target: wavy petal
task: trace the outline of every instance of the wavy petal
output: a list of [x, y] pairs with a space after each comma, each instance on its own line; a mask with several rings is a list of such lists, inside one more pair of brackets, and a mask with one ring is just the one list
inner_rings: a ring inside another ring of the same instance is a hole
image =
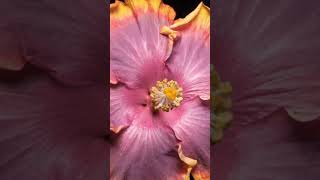
[[184, 162], [185, 163], [187, 168], [187, 172], [183, 178], [185, 180], [189, 180], [191, 176], [190, 175], [193, 168], [197, 165], [198, 161], [189, 157], [185, 156], [185, 155], [182, 149], [182, 145], [180, 144], [178, 144], [178, 153], [180, 160]]
[[[85, 85], [100, 82], [105, 78], [106, 59], [107, 55], [108, 35], [106, 34], [107, 20], [107, 14], [105, 10], [105, 2], [99, 1], [91, 3], [82, 0], [76, 3], [70, 0], [64, 1], [46, 0], [34, 2], [28, 2], [15, 0], [1, 3], [0, 13], [1, 29], [4, 28], [15, 34], [7, 36], [7, 40], [0, 35], [1, 41], [10, 41], [6, 47], [11, 49], [5, 49], [8, 57], [11, 64], [15, 61], [14, 65], [10, 65], [12, 69], [21, 69], [22, 65], [19, 59], [22, 54], [23, 60], [44, 70], [54, 78], [67, 85]], [[13, 46], [18, 49], [13, 49], [9, 46]], [[15, 52], [18, 50], [24, 52]]]
[[[320, 64], [318, 59], [320, 54], [319, 48], [320, 26], [318, 22], [318, 15], [320, 11], [318, 1], [312, 1], [305, 3], [298, 0], [290, 1], [273, 2], [250, 0], [243, 2], [238, 1], [228, 2], [217, 2], [215, 16], [217, 28], [215, 34], [216, 38], [213, 44], [217, 44], [214, 48], [213, 58], [215, 67], [223, 79], [230, 82], [234, 88], [234, 112], [242, 115], [241, 119], [245, 122], [258, 120], [281, 108], [285, 108], [288, 112], [290, 116], [299, 121], [310, 121], [320, 116], [320, 84], [318, 81]], [[230, 12], [225, 13], [225, 10], [230, 8]], [[269, 14], [272, 8], [273, 13]]]
[[204, 176], [208, 177], [210, 166], [210, 110], [208, 106], [198, 98], [194, 100], [183, 104], [179, 109], [173, 111], [171, 115], [167, 115], [161, 118], [166, 121], [173, 130], [177, 138], [181, 141], [181, 145], [185, 155], [189, 157], [198, 161], [198, 163], [194, 170], [191, 172], [194, 177]]
[[59, 179], [63, 180], [78, 179], [90, 179], [105, 180], [107, 172], [108, 150], [103, 136], [107, 127], [105, 110], [107, 109], [105, 102], [105, 86], [100, 85], [88, 87], [76, 88], [69, 88], [60, 86], [43, 72], [26, 65], [23, 70], [11, 79], [5, 74], [1, 74], [1, 77], [8, 77], [0, 82], [0, 147], [0, 176], [2, 180], [21, 179], [32, 179], [36, 180], [51, 179]]
[[[117, 1], [115, 5], [111, 9], [111, 57], [111, 61], [112, 71], [120, 81], [132, 87], [138, 87], [142, 86], [148, 88], [158, 80], [164, 77], [162, 73], [164, 66], [164, 61], [166, 60], [168, 48], [167, 47], [167, 38], [160, 34], [160, 27], [164, 25], [168, 25], [173, 22], [174, 14], [175, 14], [172, 8], [158, 1], [127, 1], [124, 3]], [[147, 77], [146, 74], [150, 74]]]
[[202, 33], [201, 35], [209, 42], [210, 39], [205, 38], [209, 38], [210, 30], [210, 8], [206, 6], [201, 2], [194, 11], [189, 14], [184, 18], [180, 18], [174, 21], [174, 23], [169, 27], [173, 30], [180, 31], [201, 31], [198, 33]]
[[233, 89], [233, 105], [234, 119], [231, 126], [227, 131], [221, 143], [213, 146], [213, 157], [215, 178], [228, 180], [247, 179], [264, 179], [268, 180], [279, 179], [317, 179], [319, 175], [318, 167], [319, 157], [319, 95], [318, 70], [320, 66], [318, 59], [319, 55], [319, 25], [318, 21], [319, 7], [319, 1], [302, 2], [298, 0], [271, 1], [251, 0], [235, 1], [217, 1], [215, 5], [216, 9], [214, 17], [216, 25], [214, 44], [215, 42], [213, 62], [222, 79], [231, 82]]
[[154, 119], [152, 112], [146, 109], [145, 111], [140, 113], [135, 121], [125, 130], [120, 135], [120, 136], [113, 139], [111, 149], [111, 165], [110, 167], [111, 179], [178, 179], [184, 177], [187, 171], [186, 165], [179, 159], [177, 151], [177, 144], [178, 142], [171, 129], [164, 124], [160, 119]]
[[132, 122], [136, 115], [143, 111], [147, 102], [147, 98], [148, 96], [147, 91], [142, 90], [138, 90], [128, 89], [127, 87], [123, 86], [116, 86], [118, 87], [114, 87], [110, 88], [110, 127], [112, 131], [117, 132], [118, 132], [125, 127], [130, 125]]
[[278, 111], [267, 118], [262, 122], [253, 124], [231, 127], [228, 129], [222, 142], [214, 145], [212, 158], [214, 175], [216, 179], [232, 180], [249, 179], [261, 179], [272, 180], [276, 179], [287, 180], [310, 179], [317, 179], [320, 175], [319, 169], [320, 155], [320, 132], [319, 134], [320, 123], [320, 119], [309, 122], [300, 122], [294, 121], [287, 115], [285, 111]]
[[210, 10], [201, 2], [195, 10], [183, 19], [176, 20], [174, 24], [168, 27], [164, 26], [162, 29], [162, 33], [166, 35], [170, 38], [170, 36], [178, 36], [175, 41], [172, 53], [167, 62], [168, 72], [168, 77], [177, 80], [184, 90], [185, 99], [189, 99], [195, 96], [199, 96], [205, 99], [210, 98], [210, 37]]

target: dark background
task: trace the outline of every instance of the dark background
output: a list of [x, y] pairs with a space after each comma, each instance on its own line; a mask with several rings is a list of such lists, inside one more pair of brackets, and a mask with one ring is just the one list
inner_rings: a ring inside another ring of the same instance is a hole
[[[205, 5], [209, 7], [210, 7], [210, 0], [203, 0], [205, 1], [197, 0], [163, 0], [164, 3], [170, 5], [175, 10], [176, 14], [176, 18], [182, 18], [184, 17], [194, 10], [200, 2], [204, 2]], [[110, 3], [114, 3], [114, 0], [111, 0]]]
[[[202, 0], [163, 0], [164, 3], [169, 5], [174, 8], [174, 9], [176, 13], [176, 18], [182, 18], [184, 17], [194, 10], [201, 1]], [[206, 1], [202, 1], [206, 6], [210, 7], [210, 1], [208, 0], [204, 0]]]

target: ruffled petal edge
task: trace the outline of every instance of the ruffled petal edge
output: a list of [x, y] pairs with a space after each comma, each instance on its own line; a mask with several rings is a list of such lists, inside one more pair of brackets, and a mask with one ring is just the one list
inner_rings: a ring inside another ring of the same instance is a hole
[[183, 179], [186, 180], [190, 180], [190, 173], [191, 173], [193, 168], [197, 165], [197, 160], [191, 158], [184, 155], [182, 148], [182, 145], [180, 144], [178, 144], [178, 153], [180, 160], [186, 164], [187, 172], [184, 176], [183, 174]]
[[[177, 31], [182, 31], [186, 30], [191, 29], [199, 30], [204, 32], [205, 37], [210, 37], [210, 8], [206, 6], [201, 2], [194, 11], [193, 11], [184, 18], [180, 18], [176, 20], [175, 20], [173, 24], [169, 26], [165, 26], [161, 28], [161, 34], [166, 35], [171, 39], [174, 37], [176, 38], [178, 33]], [[209, 38], [204, 38], [206, 39], [206, 43], [211, 43], [209, 42]]]

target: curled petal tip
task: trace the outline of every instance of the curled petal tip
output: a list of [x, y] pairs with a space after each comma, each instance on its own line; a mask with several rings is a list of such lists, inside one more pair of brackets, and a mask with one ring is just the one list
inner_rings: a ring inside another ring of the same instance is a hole
[[203, 95], [199, 97], [201, 98], [200, 99], [204, 101], [209, 101], [210, 99], [210, 95]]
[[184, 18], [177, 19], [170, 27], [171, 29], [175, 29], [174, 30], [183, 28], [188, 25], [193, 25], [198, 28], [209, 29], [210, 27], [210, 8], [204, 5], [202, 1], [196, 8], [196, 9], [189, 14]]
[[169, 37], [169, 39], [174, 40], [179, 36], [179, 33], [177, 31], [173, 30], [169, 27], [167, 26], [163, 26], [160, 30], [160, 34], [165, 35]]
[[117, 85], [119, 81], [115, 78], [111, 78], [110, 76], [110, 84], [116, 85], [116, 83]]
[[118, 82], [118, 80], [116, 75], [111, 69], [110, 72], [110, 84], [117, 84]]
[[119, 125], [121, 126], [114, 127], [110, 127], [110, 131], [116, 134], [120, 133], [121, 131], [129, 127], [128, 125]]
[[189, 166], [192, 167], [193, 167], [197, 164], [197, 160], [190, 158], [184, 155], [183, 151], [182, 150], [182, 146], [180, 143], [178, 146], [178, 154], [180, 159]]
[[114, 85], [118, 83], [118, 82], [119, 81], [110, 79], [110, 84], [113, 84]]
[[120, 1], [116, 0], [114, 3], [110, 4], [110, 9], [112, 10], [118, 7], [119, 6], [119, 2]]
[[164, 35], [168, 37], [168, 43], [166, 53], [165, 60], [167, 60], [170, 56], [171, 55], [174, 43], [175, 40], [180, 36], [179, 32], [173, 30], [169, 27], [167, 26], [163, 26], [160, 30], [160, 34]]
[[299, 109], [295, 108], [285, 108], [286, 111], [290, 117], [299, 122], [307, 122], [319, 119], [320, 117], [320, 110], [316, 107], [309, 107], [309, 109], [307, 110], [304, 108]]
[[184, 154], [182, 150], [182, 145], [180, 144], [178, 144], [178, 153], [180, 160], [184, 162], [187, 166], [187, 170], [186, 174], [183, 175], [183, 179], [185, 180], [189, 180], [190, 179], [190, 175], [192, 170], [197, 164], [197, 160], [190, 158], [184, 155]]

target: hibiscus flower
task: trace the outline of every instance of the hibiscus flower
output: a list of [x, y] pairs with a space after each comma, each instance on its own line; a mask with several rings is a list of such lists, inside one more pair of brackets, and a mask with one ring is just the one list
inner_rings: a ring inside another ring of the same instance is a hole
[[111, 150], [110, 179], [189, 179], [190, 173], [196, 179], [209, 179], [210, 157], [210, 108], [208, 102], [210, 98], [210, 9], [201, 2], [196, 9], [184, 18], [175, 20], [175, 13], [173, 9], [159, 0], [146, 1], [128, 0], [124, 2], [118, 1], [110, 5], [110, 110]]
[[105, 139], [108, 115], [106, 111], [109, 106], [105, 103], [108, 98], [106, 91], [107, 73], [106, 69], [108, 61], [108, 31], [106, 5], [104, 1], [64, 1], [48, 0], [28, 1], [12, 0], [0, 2], [0, 124], [0, 180], [7, 180], [21, 179], [30, 180], [103, 180], [107, 179], [109, 155]]
[[[319, 121], [320, 109], [320, 86], [319, 79], [320, 60], [319, 41], [320, 35], [319, 12], [319, 1], [313, 1], [303, 2], [298, 0], [270, 1], [249, 0], [243, 1], [232, 0], [228, 1], [217, 1], [213, 4], [214, 10], [213, 21], [214, 25], [213, 54], [212, 64], [220, 77], [220, 84], [227, 82], [232, 86], [232, 109], [233, 117], [230, 127], [226, 129], [220, 142], [212, 146], [212, 162], [215, 179], [228, 180], [251, 180], [262, 179], [266, 180], [305, 179], [315, 180], [320, 177], [319, 167], [320, 157], [320, 125]], [[221, 122], [220, 130], [225, 126], [226, 122]]]

